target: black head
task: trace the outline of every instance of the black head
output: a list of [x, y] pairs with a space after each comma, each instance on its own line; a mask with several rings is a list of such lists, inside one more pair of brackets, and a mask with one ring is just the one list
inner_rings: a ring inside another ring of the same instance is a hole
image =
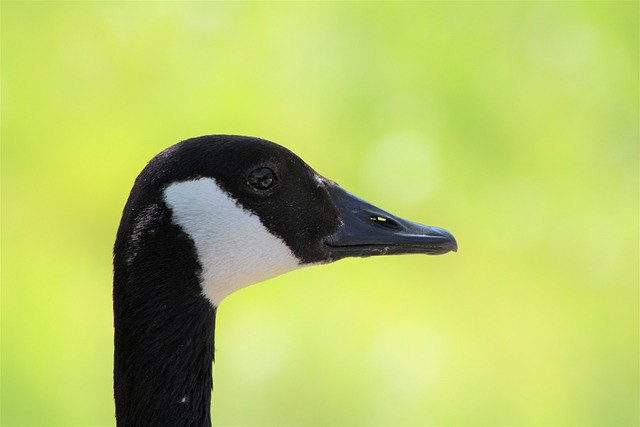
[[[172, 213], [173, 219], [196, 244], [202, 267], [206, 270], [209, 263], [216, 260], [209, 270], [216, 269], [216, 275], [228, 264], [221, 258], [222, 246], [227, 246], [224, 257], [231, 251], [240, 252], [235, 259], [245, 258], [248, 275], [245, 281], [234, 277], [229, 281], [240, 280], [240, 285], [214, 285], [228, 287], [230, 291], [248, 285], [247, 281], [262, 280], [303, 265], [331, 262], [345, 257], [411, 253], [442, 254], [457, 249], [456, 240], [445, 230], [413, 223], [386, 212], [347, 192], [335, 183], [319, 175], [297, 156], [286, 148], [262, 139], [241, 136], [213, 135], [185, 140], [158, 154], [141, 173], [135, 184], [120, 227], [135, 229], [136, 219], [145, 208], [159, 202]], [[270, 235], [282, 242], [295, 258], [280, 265], [269, 257], [279, 256], [266, 244], [264, 254], [259, 251], [265, 240], [261, 232], [248, 233], [244, 216], [255, 218]], [[239, 210], [221, 209], [221, 199], [228, 198]], [[274, 270], [251, 273], [251, 266], [257, 264], [264, 270], [270, 262]], [[200, 203], [214, 193], [222, 193], [205, 203]]]

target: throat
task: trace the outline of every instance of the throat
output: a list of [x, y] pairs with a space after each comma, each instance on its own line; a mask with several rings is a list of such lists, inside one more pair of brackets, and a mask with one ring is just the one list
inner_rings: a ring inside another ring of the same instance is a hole
[[155, 310], [148, 307], [139, 317], [130, 312], [125, 324], [116, 329], [115, 364], [114, 374], [116, 409], [118, 426], [148, 425], [161, 426], [211, 426], [210, 416], [212, 381], [212, 366], [214, 355], [215, 308], [203, 297], [190, 301], [186, 301], [182, 304], [154, 304]]

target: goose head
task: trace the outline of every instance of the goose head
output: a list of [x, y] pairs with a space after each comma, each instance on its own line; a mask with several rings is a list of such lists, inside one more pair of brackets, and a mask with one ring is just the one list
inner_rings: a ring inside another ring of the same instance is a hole
[[318, 174], [294, 153], [279, 145], [262, 139], [241, 136], [213, 135], [186, 140], [166, 149], [151, 160], [137, 178], [124, 210], [114, 249], [115, 389], [118, 425], [136, 425], [141, 422], [157, 425], [210, 425], [209, 408], [215, 313], [224, 298], [239, 289], [305, 266], [330, 263], [344, 258], [399, 254], [421, 254], [436, 255], [458, 250], [456, 240], [449, 232], [441, 228], [423, 225], [397, 217], [351, 194], [334, 182]]

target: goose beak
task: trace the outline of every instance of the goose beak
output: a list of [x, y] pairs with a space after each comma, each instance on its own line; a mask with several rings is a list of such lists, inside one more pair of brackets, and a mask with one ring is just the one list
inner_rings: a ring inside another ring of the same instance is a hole
[[438, 255], [457, 250], [457, 242], [451, 233], [444, 229], [415, 223], [395, 216], [349, 193], [336, 184], [328, 182], [327, 189], [340, 215], [341, 224], [337, 231], [328, 237], [325, 243], [332, 259], [339, 259], [347, 257], [365, 257], [379, 255], [408, 254], [419, 254]]

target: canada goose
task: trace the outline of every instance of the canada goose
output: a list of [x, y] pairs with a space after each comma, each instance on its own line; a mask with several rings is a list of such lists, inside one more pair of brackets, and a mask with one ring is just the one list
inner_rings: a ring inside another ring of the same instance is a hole
[[348, 193], [335, 183], [319, 175], [289, 150], [266, 140], [243, 136], [211, 135], [182, 141], [156, 155], [137, 177], [123, 212], [114, 247], [114, 325], [115, 329], [114, 386], [117, 425], [122, 426], [210, 426], [210, 404], [216, 311], [223, 298], [241, 288], [304, 266], [328, 263], [347, 257], [416, 253], [436, 255], [458, 250], [454, 236], [443, 229], [421, 225], [396, 217]]

